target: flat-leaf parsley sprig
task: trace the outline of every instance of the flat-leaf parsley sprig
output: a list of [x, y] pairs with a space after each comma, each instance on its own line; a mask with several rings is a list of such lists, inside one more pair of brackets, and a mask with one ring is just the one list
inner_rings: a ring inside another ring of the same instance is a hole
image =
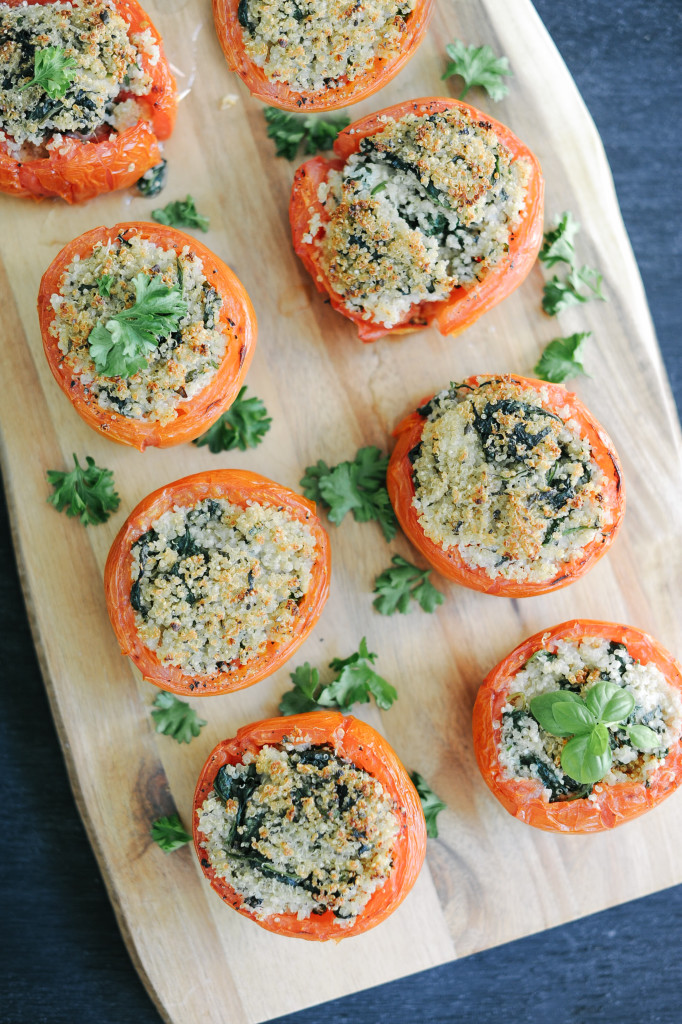
[[166, 691], [160, 691], [154, 700], [151, 715], [155, 722], [156, 732], [170, 736], [179, 743], [190, 743], [192, 739], [199, 736], [201, 728], [208, 723], [199, 717], [197, 713], [186, 701], [182, 701], [173, 694]]
[[342, 115], [324, 118], [307, 115], [297, 115], [272, 107], [266, 107], [263, 112], [267, 123], [267, 136], [275, 141], [277, 155], [292, 161], [296, 159], [301, 142], [305, 143], [304, 152], [310, 154], [330, 150], [340, 131], [350, 124], [350, 118]]
[[470, 88], [478, 86], [486, 90], [492, 100], [499, 101], [507, 95], [509, 88], [504, 78], [513, 75], [506, 57], [496, 57], [492, 49], [487, 44], [480, 47], [467, 46], [459, 39], [453, 43], [446, 45], [446, 53], [451, 59], [442, 78], [446, 79], [452, 76], [459, 76], [464, 80], [465, 86], [458, 99], [463, 100]]
[[208, 446], [212, 454], [237, 448], [243, 451], [249, 448], [255, 448], [261, 443], [265, 435], [270, 429], [272, 421], [262, 400], [255, 396], [245, 399], [246, 386], [242, 386], [232, 406], [203, 434], [192, 442], [197, 446]]
[[157, 222], [167, 226], [180, 227], [198, 228], [204, 233], [208, 232], [210, 224], [209, 218], [197, 211], [194, 198], [188, 193], [185, 200], [170, 201], [165, 207], [152, 210], [152, 218]]
[[545, 347], [533, 372], [536, 377], [554, 383], [562, 383], [566, 380], [579, 375], [589, 376], [582, 363], [584, 345], [587, 339], [591, 336], [591, 332], [579, 332], [566, 337], [555, 338]]
[[344, 659], [335, 658], [328, 664], [336, 676], [326, 684], [320, 681], [319, 671], [306, 662], [290, 674], [294, 689], [284, 694], [278, 708], [283, 715], [290, 715], [323, 708], [336, 708], [347, 714], [355, 703], [367, 703], [373, 695], [378, 707], [385, 710], [391, 707], [397, 696], [396, 689], [372, 668], [378, 654], [369, 651], [365, 637], [363, 637], [357, 652]]
[[396, 533], [397, 523], [386, 488], [386, 475], [388, 460], [375, 445], [358, 449], [353, 461], [346, 461], [331, 467], [321, 459], [314, 466], [308, 466], [300, 483], [306, 497], [325, 506], [330, 520], [338, 526], [346, 515], [351, 510], [357, 522], [378, 521], [387, 541], [392, 540]]
[[429, 786], [424, 778], [417, 771], [410, 773], [410, 777], [418, 793], [426, 821], [427, 836], [430, 838], [437, 838], [438, 834], [437, 817], [439, 813], [446, 809], [447, 805], [437, 796]]
[[568, 210], [556, 219], [554, 228], [544, 233], [544, 242], [539, 254], [540, 261], [551, 267], [564, 262], [569, 268], [569, 273], [562, 279], [556, 274], [544, 284], [542, 308], [550, 316], [556, 315], [572, 305], [581, 304], [594, 299], [607, 301], [602, 289], [603, 276], [599, 271], [586, 265], [578, 266], [574, 243], [574, 238], [581, 227]]
[[132, 306], [114, 315], [104, 323], [98, 323], [89, 335], [89, 351], [97, 372], [105, 376], [130, 376], [146, 366], [148, 355], [157, 348], [160, 340], [166, 338], [179, 328], [180, 321], [187, 311], [187, 303], [182, 299], [179, 287], [167, 287], [160, 276], [150, 277], [140, 272], [132, 281], [136, 294], [136, 301]]
[[413, 598], [425, 612], [432, 613], [438, 605], [443, 603], [444, 597], [429, 580], [430, 569], [422, 570], [399, 555], [393, 555], [392, 566], [382, 572], [375, 580], [374, 592], [379, 595], [372, 603], [381, 615], [391, 615], [397, 611], [404, 615], [407, 611]]
[[179, 815], [176, 813], [169, 816], [160, 817], [153, 822], [150, 831], [150, 835], [164, 853], [169, 853], [183, 846], [192, 840], [192, 836], [186, 831], [180, 820]]
[[60, 99], [64, 97], [75, 75], [78, 65], [75, 59], [67, 56], [64, 50], [58, 46], [49, 46], [43, 49], [36, 49], [34, 63], [34, 78], [23, 86], [17, 91], [22, 91], [32, 86], [37, 85], [41, 87], [51, 99]]
[[73, 456], [75, 467], [71, 472], [48, 470], [46, 475], [49, 484], [53, 486], [55, 492], [46, 499], [59, 511], [65, 511], [68, 517], [78, 517], [84, 526], [100, 524], [106, 522], [112, 513], [117, 510], [120, 504], [120, 497], [114, 489], [114, 478], [111, 470], [96, 466], [93, 457], [86, 456], [86, 468], [81, 467], [75, 452]]

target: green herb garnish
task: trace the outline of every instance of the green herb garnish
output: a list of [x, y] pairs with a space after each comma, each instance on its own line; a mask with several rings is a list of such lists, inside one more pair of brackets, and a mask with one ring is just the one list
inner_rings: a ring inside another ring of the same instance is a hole
[[181, 700], [171, 693], [162, 690], [154, 700], [151, 714], [156, 724], [156, 732], [170, 736], [179, 743], [190, 743], [193, 738], [199, 736], [202, 727], [207, 724], [187, 702]]
[[582, 363], [584, 345], [587, 338], [591, 336], [591, 332], [580, 332], [568, 336], [554, 339], [546, 346], [533, 372], [536, 377], [554, 383], [561, 383], [567, 379], [581, 375], [588, 376]]
[[554, 228], [544, 233], [544, 242], [538, 258], [550, 268], [559, 263], [565, 263], [571, 268], [566, 277], [562, 279], [556, 274], [544, 285], [542, 308], [549, 315], [556, 315], [572, 305], [584, 303], [593, 299], [606, 300], [601, 288], [603, 277], [597, 270], [586, 265], [578, 268], [573, 240], [580, 226], [567, 210], [557, 220]]
[[56, 491], [46, 499], [59, 511], [65, 511], [68, 517], [78, 517], [84, 526], [99, 524], [107, 521], [111, 513], [119, 509], [120, 497], [114, 489], [113, 472], [96, 466], [93, 458], [86, 456], [87, 469], [83, 469], [80, 465], [77, 456], [73, 454], [75, 468], [70, 472], [47, 470], [47, 481]]
[[111, 288], [115, 279], [113, 275], [104, 274], [97, 279], [98, 294], [103, 297], [110, 297]]
[[580, 228], [580, 224], [573, 217], [569, 211], [565, 211], [557, 220], [554, 228], [544, 233], [543, 244], [539, 254], [539, 259], [550, 267], [562, 261], [572, 266], [575, 264], [575, 252], [573, 240]]
[[355, 703], [367, 703], [373, 695], [379, 709], [389, 709], [397, 697], [397, 691], [372, 668], [378, 654], [369, 651], [365, 636], [360, 643], [359, 650], [346, 659], [333, 659], [328, 666], [337, 674], [330, 682], [320, 683], [319, 671], [306, 662], [290, 675], [295, 689], [284, 694], [279, 706], [280, 713], [289, 715], [322, 708], [336, 708], [347, 714]]
[[38, 85], [53, 99], [61, 99], [66, 93], [75, 75], [78, 65], [75, 59], [67, 56], [62, 48], [57, 46], [50, 46], [35, 51], [34, 68], [34, 77], [31, 81], [20, 87], [18, 91], [22, 91], [34, 85]]
[[192, 841], [192, 836], [185, 830], [177, 813], [169, 816], [161, 817], [153, 822], [150, 832], [152, 838], [165, 853], [169, 853]]
[[420, 799], [426, 822], [427, 837], [432, 838], [438, 838], [437, 815], [445, 809], [447, 805], [434, 793], [420, 774], [416, 772], [411, 772], [410, 777], [416, 789]]
[[277, 155], [292, 160], [296, 159], [301, 142], [305, 141], [305, 152], [310, 154], [331, 149], [340, 131], [350, 124], [350, 119], [342, 115], [326, 118], [292, 114], [274, 107], [266, 107], [263, 113], [268, 124], [267, 136], [275, 141]]
[[446, 79], [455, 75], [463, 78], [465, 87], [458, 98], [463, 100], [470, 88], [478, 86], [486, 90], [492, 100], [499, 101], [508, 93], [509, 88], [504, 78], [513, 75], [506, 57], [496, 57], [492, 49], [487, 44], [480, 47], [467, 46], [459, 39], [453, 43], [446, 45], [446, 53], [451, 59], [442, 78]]
[[162, 224], [175, 227], [183, 227], [198, 228], [205, 232], [209, 230], [209, 218], [198, 213], [193, 197], [188, 194], [185, 200], [170, 201], [164, 208], [154, 209], [151, 214], [153, 219]]
[[338, 526], [350, 510], [357, 522], [378, 521], [385, 537], [388, 542], [396, 535], [397, 523], [386, 488], [386, 473], [388, 461], [374, 445], [359, 449], [352, 463], [348, 461], [330, 467], [320, 459], [316, 465], [307, 467], [300, 484], [306, 497], [326, 506], [330, 520]]
[[[588, 690], [584, 699], [571, 690], [558, 690], [535, 697], [530, 702], [530, 712], [545, 731], [555, 736], [569, 738], [561, 753], [561, 766], [566, 775], [582, 785], [599, 782], [609, 772], [612, 762], [608, 725], [617, 725], [627, 719], [634, 709], [635, 701], [631, 692], [611, 682], [599, 682]], [[633, 747], [650, 752], [660, 745], [660, 737], [651, 729], [642, 725], [624, 725], [624, 729]]]
[[258, 446], [270, 428], [272, 422], [263, 403], [258, 397], [244, 398], [246, 387], [240, 389], [238, 395], [231, 407], [203, 434], [192, 442], [198, 446], [208, 446], [212, 454], [237, 448], [243, 451]]
[[132, 281], [136, 292], [136, 300], [133, 306], [113, 316], [104, 324], [100, 323], [93, 329], [89, 337], [89, 351], [97, 372], [105, 376], [130, 376], [146, 366], [148, 355], [158, 347], [159, 341], [178, 329], [180, 321], [187, 311], [187, 303], [182, 299], [179, 287], [168, 288], [159, 275], [151, 278], [140, 272]]
[[392, 557], [392, 568], [385, 569], [375, 580], [374, 592], [379, 595], [373, 602], [374, 607], [383, 615], [390, 615], [398, 611], [404, 615], [408, 610], [411, 599], [415, 599], [424, 611], [432, 613], [438, 605], [443, 603], [444, 597], [429, 580], [430, 569], [422, 570], [398, 555]]

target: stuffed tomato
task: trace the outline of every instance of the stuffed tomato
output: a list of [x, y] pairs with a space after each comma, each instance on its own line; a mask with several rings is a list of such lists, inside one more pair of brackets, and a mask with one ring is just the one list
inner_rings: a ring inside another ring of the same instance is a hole
[[365, 98], [381, 88], [397, 74], [412, 56], [422, 39], [432, 12], [433, 0], [373, 0], [360, 6], [343, 0], [325, 0], [309, 5], [283, 0], [272, 3], [265, 0], [212, 0], [216, 31], [230, 68], [241, 77], [252, 94], [265, 102], [284, 109], [309, 111], [337, 109]]
[[110, 618], [123, 654], [130, 657], [146, 679], [164, 690], [198, 696], [222, 694], [253, 685], [279, 668], [302, 643], [316, 624], [328, 595], [331, 572], [330, 545], [311, 502], [284, 487], [252, 472], [237, 470], [216, 470], [185, 477], [150, 494], [132, 511], [113, 543], [105, 568], [105, 594]]
[[315, 157], [297, 170], [289, 208], [294, 247], [321, 292], [326, 292], [333, 307], [356, 324], [360, 339], [368, 343], [390, 333], [402, 333], [433, 324], [444, 334], [458, 334], [522, 283], [535, 260], [543, 238], [543, 180], [539, 164], [529, 149], [504, 126], [469, 105], [453, 100], [434, 98], [401, 103], [355, 122], [337, 136], [334, 160]]
[[400, 423], [394, 432], [397, 439], [387, 470], [387, 487], [396, 515], [406, 535], [440, 574], [462, 585], [494, 595], [521, 597], [545, 593], [566, 586], [588, 572], [613, 543], [625, 512], [625, 493], [618, 456], [607, 434], [577, 397], [559, 385], [511, 375], [477, 375], [436, 394]]
[[0, 35], [3, 40], [3, 79], [0, 90], [0, 191], [35, 198], [54, 196], [73, 204], [132, 184], [161, 160], [158, 142], [171, 136], [177, 107], [175, 83], [158, 32], [136, 0], [5, 0], [0, 5]]
[[238, 912], [277, 934], [319, 941], [357, 935], [381, 923], [397, 908], [414, 884], [424, 860], [427, 832], [419, 797], [407, 773], [390, 746], [371, 726], [335, 711], [322, 711], [263, 721], [248, 725], [216, 747], [204, 766], [195, 791], [193, 825], [195, 848], [206, 878], [221, 898]]
[[542, 829], [567, 833], [589, 833], [612, 828], [651, 810], [682, 783], [682, 670], [671, 654], [649, 635], [633, 627], [589, 620], [573, 620], [534, 635], [516, 648], [487, 676], [480, 689], [474, 706], [473, 729], [476, 756], [483, 778], [504, 808], [521, 821]]
[[69, 243], [55, 258], [41, 280], [38, 308], [45, 354], [57, 383], [89, 426], [120, 443], [143, 450], [148, 446], [167, 447], [195, 439], [231, 405], [238, 393], [254, 353], [257, 331], [255, 314], [246, 291], [232, 271], [200, 241], [176, 229], [152, 223], [133, 222], [95, 228]]

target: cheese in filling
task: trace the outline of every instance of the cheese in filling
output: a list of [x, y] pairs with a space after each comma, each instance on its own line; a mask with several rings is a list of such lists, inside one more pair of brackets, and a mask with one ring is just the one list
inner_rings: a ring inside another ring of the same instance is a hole
[[590, 444], [569, 412], [551, 411], [543, 406], [543, 394], [510, 380], [492, 378], [473, 389], [455, 384], [439, 394], [419, 412], [427, 416], [420, 442], [410, 453], [415, 489], [413, 503], [425, 535], [444, 550], [455, 546], [468, 566], [482, 567], [490, 578], [539, 581], [551, 579], [588, 544], [601, 534], [609, 522], [603, 503], [603, 474], [592, 456]]
[[414, 305], [447, 299], [454, 288], [478, 282], [508, 251], [510, 236], [523, 214], [529, 169], [524, 159], [514, 160], [487, 123], [473, 121], [467, 113], [455, 108], [430, 115], [405, 114], [398, 122], [386, 116], [384, 129], [364, 139], [341, 171], [331, 171], [317, 193], [330, 219], [323, 224], [318, 214], [313, 214], [305, 240], [319, 245], [319, 260], [335, 293], [343, 297], [347, 309], [388, 328], [404, 321]]
[[[56, 316], [49, 329], [64, 356], [64, 362], [101, 408], [130, 418], [168, 423], [177, 417], [177, 405], [193, 398], [211, 382], [232, 339], [219, 319], [222, 300], [209, 279], [204, 275], [202, 261], [186, 246], [178, 256], [174, 249], [166, 250], [137, 235], [124, 235], [97, 245], [89, 256], [82, 259], [76, 256], [62, 278], [59, 292], [50, 298]], [[178, 289], [188, 308], [175, 331], [147, 355], [147, 365], [129, 377], [105, 377], [98, 374], [89, 349], [91, 331], [98, 324], [105, 324], [114, 315], [134, 305], [137, 295], [132, 281], [141, 271], [151, 278], [159, 276], [166, 287]]]
[[[145, 109], [133, 97], [149, 94], [152, 79], [142, 66], [141, 55], [148, 56], [152, 65], [159, 60], [159, 49], [150, 31], [129, 35], [127, 23], [106, 0], [75, 0], [67, 2], [13, 6], [0, 3], [0, 141], [13, 156], [23, 161], [48, 154], [50, 147], [58, 149], [64, 134], [90, 138], [105, 124], [116, 130], [122, 130], [146, 116]], [[58, 47], [66, 58], [76, 62], [71, 81], [63, 98], [51, 98], [41, 84], [27, 86], [35, 76], [35, 54], [50, 47]]]
[[[596, 682], [611, 682], [631, 693], [635, 701], [634, 709], [625, 721], [608, 726], [612, 758], [611, 769], [597, 786], [637, 781], [647, 785], [649, 776], [661, 765], [673, 744], [678, 741], [682, 732], [682, 698], [653, 663], [646, 665], [634, 660], [623, 644], [592, 637], [579, 642], [559, 641], [553, 649], [537, 651], [513, 678], [508, 699], [499, 722], [499, 759], [508, 777], [536, 779], [543, 784], [549, 802], [588, 797], [593, 793], [593, 784], [582, 785], [563, 772], [560, 762], [561, 751], [567, 740], [546, 733], [530, 712], [530, 701], [537, 696], [562, 689], [584, 696]], [[625, 728], [636, 724], [646, 726], [660, 736], [660, 745], [649, 754], [632, 746]]]
[[324, 0], [309, 3], [304, 0], [239, 0], [238, 13], [246, 54], [263, 72], [268, 81], [284, 83], [292, 89], [302, 91], [317, 91], [336, 88], [340, 81], [352, 81], [367, 70], [377, 58], [387, 60], [399, 53], [416, 0]]
[[384, 884], [392, 869], [392, 849], [400, 828], [393, 800], [370, 774], [336, 755], [330, 747], [289, 744], [286, 739], [282, 747], [264, 746], [257, 754], [245, 753], [241, 764], [221, 767], [211, 792], [198, 812], [198, 829], [207, 839], [201, 844], [218, 877], [227, 881], [242, 897], [257, 919], [280, 913], [296, 914], [300, 919], [332, 910], [340, 926], [349, 925], [361, 913], [373, 893]]
[[284, 645], [293, 637], [301, 602], [311, 585], [311, 572], [316, 556], [315, 540], [309, 527], [280, 508], [252, 503], [243, 508], [224, 499], [208, 499], [194, 505], [166, 511], [132, 547], [131, 601], [140, 638], [162, 663], [179, 667], [186, 674], [211, 675], [231, 671], [261, 655], [269, 643]]

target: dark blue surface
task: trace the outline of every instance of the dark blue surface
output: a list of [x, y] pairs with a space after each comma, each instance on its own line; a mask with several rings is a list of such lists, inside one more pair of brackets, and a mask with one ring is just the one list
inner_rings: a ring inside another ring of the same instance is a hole
[[[4, 980], [0, 1019], [5, 1024], [159, 1024], [159, 1018], [129, 960], [73, 801], [30, 638], [14, 566], [5, 509], [1, 509], [0, 555], [3, 572], [0, 588], [0, 633], [6, 693], [0, 714], [0, 775], [4, 800], [0, 841], [3, 862], [2, 901], [5, 928], [1, 949]], [[682, 936], [682, 886], [401, 981], [279, 1020], [288, 1024], [440, 1024], [446, 1022], [530, 1024], [678, 1024], [682, 1021], [680, 951]], [[682, 409], [682, 356], [679, 347], [680, 276], [679, 178], [682, 99], [677, 71], [682, 53], [682, 9], [678, 0], [627, 0], [615, 4], [582, 0], [535, 0], [536, 6], [571, 69], [605, 142], [628, 231], [639, 263], [678, 406]]]

